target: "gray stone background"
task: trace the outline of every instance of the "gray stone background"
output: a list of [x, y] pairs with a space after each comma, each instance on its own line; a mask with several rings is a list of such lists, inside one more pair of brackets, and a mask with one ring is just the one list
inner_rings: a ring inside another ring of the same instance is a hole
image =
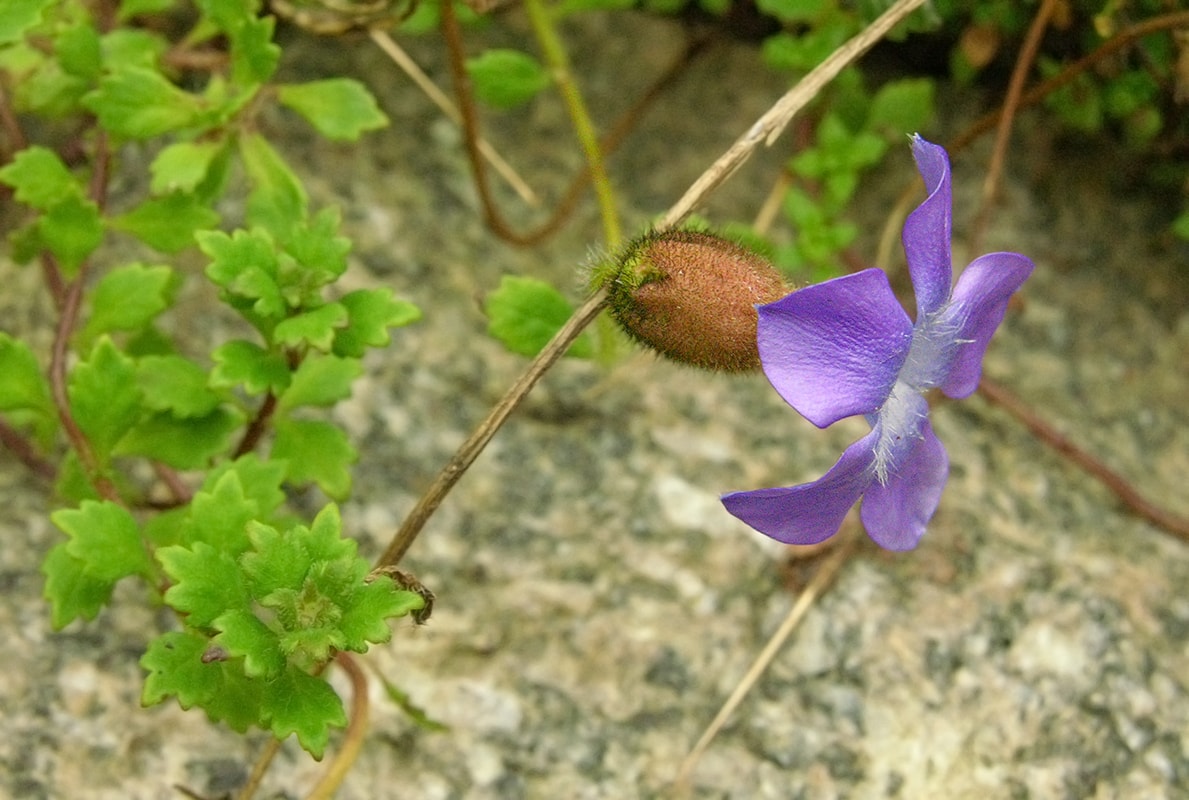
[[[780, 622], [813, 569], [730, 518], [716, 500], [720, 491], [795, 483], [817, 477], [863, 429], [862, 423], [818, 431], [785, 406], [760, 376], [727, 379], [636, 356], [611, 371], [569, 360], [554, 369], [443, 505], [405, 561], [439, 596], [430, 625], [398, 624], [393, 641], [365, 659], [450, 730], [432, 733], [417, 728], [372, 685], [372, 734], [340, 798], [664, 798], [679, 763]], [[934, 423], [954, 466], [939, 512], [917, 552], [890, 555], [866, 544], [846, 565], [703, 758], [694, 775], [694, 798], [1189, 798], [1189, 573], [1185, 545], [1123, 511], [1108, 493], [979, 397], [938, 408]], [[485, 337], [478, 301], [505, 274], [532, 275], [578, 291], [580, 266], [600, 236], [590, 202], [561, 236], [530, 252], [502, 245], [483, 228], [457, 133], [367, 41], [293, 40], [284, 65], [288, 76], [360, 75], [376, 92], [393, 125], [352, 147], [318, 141], [298, 118], [275, 116], [272, 131], [320, 204], [341, 204], [354, 248], [349, 286], [388, 285], [422, 306], [426, 317], [372, 357], [355, 396], [335, 413], [363, 450], [345, 520], [366, 554], [377, 554], [418, 494], [525, 363]], [[1006, 185], [984, 248], [1026, 252], [1039, 266], [990, 349], [985, 370], [1167, 507], [1189, 515], [1188, 251], [1166, 234], [1171, 210], [1133, 188], [1111, 150], [1056, 144], [1037, 117], [1026, 114], [1014, 139]], [[36, 565], [59, 536], [46, 519], [53, 503], [44, 486], [0, 456], [0, 623], [7, 649], [1, 676], [0, 796], [20, 798], [177, 798], [176, 783], [213, 798], [237, 787], [264, 738], [242, 738], [172, 704], [141, 711], [139, 657], [148, 638], [170, 621], [129, 586], [96, 622], [51, 632]], [[630, 229], [663, 210], [786, 88], [745, 45], [721, 45], [693, 66], [612, 159], [612, 175]], [[565, 32], [598, 119], [612, 119], [682, 45], [675, 25], [646, 17], [593, 15]], [[520, 115], [487, 114], [487, 133], [544, 195], [558, 192], [581, 162], [559, 103], [543, 99]], [[870, 259], [889, 203], [914, 175], [907, 143], [860, 189], [861, 252]], [[784, 150], [755, 158], [704, 209], [710, 219], [749, 218], [763, 200]], [[33, 271], [1, 263], [4, 330], [25, 330], [46, 320]], [[985, 140], [955, 161], [957, 251], [974, 212], [989, 145]], [[223, 330], [211, 290], [195, 281], [177, 317], [200, 353]], [[322, 769], [288, 742], [261, 797], [301, 797]], [[942, 96], [943, 118], [923, 135], [944, 143], [985, 98]], [[405, 42], [443, 84], [446, 76], [436, 43]], [[512, 42], [526, 34], [514, 14], [488, 40]]]

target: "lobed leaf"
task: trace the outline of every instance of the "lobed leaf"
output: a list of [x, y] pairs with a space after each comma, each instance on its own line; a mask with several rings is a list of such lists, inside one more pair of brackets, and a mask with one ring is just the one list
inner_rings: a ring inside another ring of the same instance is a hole
[[141, 357], [137, 363], [137, 381], [146, 407], [156, 411], [167, 411], [179, 419], [203, 417], [214, 411], [221, 402], [220, 396], [208, 387], [208, 373], [190, 359], [176, 355]]
[[239, 473], [227, 470], [212, 486], [197, 493], [190, 504], [189, 516], [183, 526], [181, 543], [189, 547], [202, 542], [234, 557], [248, 550], [250, 545], [248, 532], [249, 526], [259, 512], [259, 505], [245, 493]]
[[68, 553], [67, 543], [61, 543], [51, 549], [40, 569], [46, 580], [43, 595], [51, 606], [51, 625], [56, 630], [60, 630], [75, 619], [94, 619], [102, 608], [109, 602], [114, 586], [113, 582], [99, 579], [87, 571], [85, 562]]
[[502, 109], [512, 108], [527, 102], [550, 84], [549, 73], [536, 58], [522, 51], [510, 49], [488, 49], [478, 56], [466, 60], [466, 70], [472, 81], [476, 98], [490, 106]]
[[285, 464], [274, 460], [264, 460], [254, 453], [248, 453], [231, 462], [224, 462], [208, 472], [203, 487], [203, 491], [211, 491], [225, 475], [232, 472], [239, 476], [239, 482], [243, 490], [245, 498], [254, 502], [257, 508], [258, 518], [266, 518], [274, 513], [285, 500], [285, 494], [280, 488], [285, 476]]
[[104, 275], [89, 294], [90, 313], [79, 335], [83, 342], [90, 343], [103, 334], [118, 331], [133, 331], [142, 329], [172, 304], [178, 282], [177, 277], [170, 267], [161, 265], [150, 266], [134, 263], [113, 269]]
[[280, 393], [289, 385], [291, 374], [287, 363], [282, 355], [243, 340], [234, 340], [217, 348], [211, 355], [215, 365], [211, 373], [209, 385], [215, 388], [226, 388], [242, 386], [248, 394], [257, 395], [267, 392]]
[[180, 418], [169, 412], [157, 412], [144, 417], [126, 434], [112, 452], [117, 455], [139, 455], [182, 470], [205, 468], [212, 459], [230, 448], [232, 435], [243, 423], [243, 414], [223, 408], [218, 408], [201, 417]]
[[70, 537], [66, 547], [67, 553], [82, 563], [84, 571], [100, 581], [112, 584], [124, 577], [137, 574], [152, 578], [153, 567], [136, 521], [128, 510], [113, 502], [84, 500], [78, 509], [62, 509], [51, 514], [51, 521]]
[[305, 220], [307, 214], [308, 198], [300, 181], [268, 141], [258, 134], [247, 134], [239, 137], [239, 153], [252, 186], [248, 199], [246, 216], [250, 225], [258, 225], [276, 235], [283, 238]]
[[[488, 333], [501, 342], [509, 351], [526, 356], [535, 356], [571, 316], [573, 307], [557, 290], [545, 282], [531, 278], [504, 276], [497, 290], [488, 295], [484, 306], [489, 319]], [[583, 334], [566, 353], [574, 357], [589, 358], [593, 353], [593, 345], [590, 336]]]
[[143, 242], [158, 251], [171, 254], [179, 252], [195, 244], [195, 232], [215, 227], [219, 220], [219, 214], [192, 194], [181, 192], [173, 192], [163, 197], [151, 198], [144, 201], [131, 211], [112, 218], [111, 223], [112, 227], [135, 236]]
[[101, 244], [104, 234], [103, 224], [98, 206], [92, 200], [71, 196], [51, 206], [38, 221], [37, 232], [43, 246], [49, 249], [59, 261], [63, 271], [68, 277], [73, 277], [84, 260]]
[[332, 140], [343, 141], [356, 141], [364, 132], [384, 127], [388, 124], [388, 119], [380, 110], [374, 97], [363, 84], [355, 80], [343, 78], [334, 78], [298, 84], [281, 85], [278, 90], [278, 100], [301, 115], [323, 135]]
[[0, 181], [14, 189], [16, 200], [38, 210], [46, 211], [62, 201], [83, 196], [83, 186], [55, 152], [39, 145], [34, 145], [17, 152], [9, 163], [0, 169]]
[[107, 336], [102, 336], [92, 350], [88, 360], [76, 366], [69, 375], [67, 388], [73, 417], [87, 437], [100, 459], [106, 461], [110, 456], [116, 444], [136, 423], [143, 413], [133, 360], [118, 350]]
[[284, 413], [301, 406], [330, 406], [350, 396], [353, 382], [362, 374], [363, 369], [359, 360], [315, 353], [305, 359], [293, 373], [289, 387], [280, 396], [277, 412]]
[[346, 309], [340, 303], [327, 303], [326, 305], [289, 317], [275, 326], [273, 333], [273, 339], [277, 344], [293, 348], [309, 347], [324, 352], [330, 351], [337, 329], [347, 326], [348, 318]]
[[188, 616], [188, 624], [197, 627], [209, 627], [215, 619], [230, 610], [248, 608], [251, 601], [243, 581], [241, 572], [232, 556], [203, 542], [196, 542], [192, 547], [174, 546], [162, 548], [157, 551], [157, 559], [174, 583], [165, 593], [165, 601], [176, 610]]
[[343, 499], [350, 493], [351, 481], [349, 467], [358, 457], [357, 451], [351, 446], [342, 430], [326, 422], [284, 419], [276, 422], [276, 434], [271, 457], [286, 460], [289, 480], [297, 484], [316, 483], [330, 498]]
[[170, 631], [153, 640], [138, 663], [147, 673], [141, 696], [141, 705], [148, 706], [157, 704], [174, 695], [184, 710], [204, 704], [222, 690], [222, 668], [218, 662], [204, 663], [202, 658], [212, 644], [207, 637], [190, 631]]
[[158, 72], [147, 67], [122, 65], [101, 80], [98, 87], [84, 96], [83, 103], [98, 119], [102, 127], [111, 134], [121, 138], [135, 140], [147, 139], [183, 129], [196, 123], [204, 109], [199, 99], [174, 85]]
[[346, 726], [347, 718], [340, 699], [324, 680], [291, 668], [276, 679], [265, 684], [262, 708], [274, 735], [281, 740], [294, 733], [300, 744], [316, 759], [320, 759], [328, 741], [330, 727]]
[[173, 143], [162, 149], [153, 160], [150, 166], [151, 180], [150, 189], [154, 195], [162, 195], [174, 192], [190, 192], [195, 190], [207, 177], [215, 160], [225, 151], [225, 144], [217, 141], [204, 141], [198, 142], [185, 141]]
[[285, 670], [287, 662], [276, 633], [247, 609], [236, 609], [224, 613], [214, 621], [214, 627], [220, 631], [216, 641], [232, 655], [243, 658], [243, 671], [248, 677], [272, 679]]
[[0, 411], [26, 410], [51, 418], [57, 417], [52, 400], [48, 381], [29, 345], [0, 331]]
[[339, 302], [347, 311], [348, 320], [346, 326], [336, 330], [332, 350], [337, 355], [361, 358], [369, 347], [382, 347], [390, 342], [389, 328], [409, 324], [421, 318], [420, 308], [409, 302], [394, 299], [390, 288], [356, 290], [342, 297]]
[[50, 6], [53, 0], [6, 0], [0, 7], [0, 46], [19, 41], [24, 38], [26, 32], [40, 24], [43, 12]]

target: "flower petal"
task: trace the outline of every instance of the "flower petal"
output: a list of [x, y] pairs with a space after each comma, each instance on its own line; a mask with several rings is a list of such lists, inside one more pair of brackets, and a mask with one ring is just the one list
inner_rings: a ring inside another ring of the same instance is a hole
[[792, 487], [764, 489], [727, 494], [722, 497], [723, 504], [730, 513], [762, 533], [787, 544], [812, 544], [823, 541], [836, 533], [848, 511], [874, 481], [872, 472], [874, 432], [849, 446], [835, 465], [821, 478], [813, 482]]
[[917, 305], [917, 320], [921, 320], [941, 307], [949, 296], [952, 280], [951, 245], [952, 201], [950, 164], [945, 149], [928, 142], [917, 135], [912, 140], [913, 154], [929, 195], [907, 218], [903, 229], [902, 238]]
[[878, 269], [870, 269], [800, 289], [773, 303], [758, 306], [758, 347], [764, 372], [778, 393], [796, 410], [820, 428], [845, 417], [874, 412], [886, 400], [910, 347], [912, 332], [910, 321], [892, 292], [886, 274]]
[[937, 509], [948, 475], [948, 458], [944, 447], [933, 431], [929, 422], [925, 421], [921, 431], [922, 436], [884, 486], [875, 481], [865, 493], [861, 510], [861, 518], [869, 536], [884, 549], [901, 551], [915, 548], [924, 533], [927, 524]]
[[1023, 283], [1035, 268], [1028, 258], [1015, 253], [1002, 252], [984, 255], [972, 262], [963, 272], [955, 288], [950, 306], [942, 314], [952, 321], [959, 342], [954, 361], [947, 376], [940, 385], [945, 394], [954, 398], [962, 398], [971, 394], [978, 385], [983, 357], [992, 336], [1004, 317], [1010, 297]]

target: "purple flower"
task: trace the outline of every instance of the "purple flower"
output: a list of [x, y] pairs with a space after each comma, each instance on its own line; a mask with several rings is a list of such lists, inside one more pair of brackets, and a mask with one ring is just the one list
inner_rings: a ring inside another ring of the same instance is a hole
[[797, 411], [821, 429], [849, 416], [863, 414], [873, 430], [848, 447], [836, 464], [819, 480], [798, 486], [729, 493], [721, 499], [729, 512], [768, 536], [789, 544], [813, 544], [836, 533], [847, 511], [862, 497], [861, 518], [870, 537], [885, 549], [914, 549], [937, 508], [948, 474], [948, 455], [931, 427], [924, 392], [937, 387], [951, 398], [965, 398], [976, 389], [987, 344], [1004, 316], [1009, 299], [1034, 269], [1031, 261], [1020, 254], [1002, 252], [981, 256], [968, 265], [951, 292], [951, 173], [945, 149], [913, 136], [912, 151], [929, 196], [907, 219], [902, 236], [917, 303], [916, 322], [912, 322], [894, 295], [883, 270], [869, 269], [798, 290], [775, 302], [760, 306], [757, 342], [764, 371], [777, 392]]

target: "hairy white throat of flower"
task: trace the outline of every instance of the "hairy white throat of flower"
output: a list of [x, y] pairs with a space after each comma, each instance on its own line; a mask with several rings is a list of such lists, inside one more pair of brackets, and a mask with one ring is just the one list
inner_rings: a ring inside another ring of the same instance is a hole
[[897, 379], [907, 384], [922, 394], [930, 389], [942, 384], [950, 372], [960, 346], [968, 341], [958, 338], [963, 326], [963, 315], [957, 304], [947, 302], [922, 320], [918, 319], [914, 326], [909, 351]]
[[922, 429], [928, 414], [928, 406], [919, 389], [903, 381], [897, 381], [884, 404], [877, 413], [874, 426], [880, 432], [875, 445], [873, 467], [876, 479], [882, 485], [886, 485], [900, 463], [922, 436]]

